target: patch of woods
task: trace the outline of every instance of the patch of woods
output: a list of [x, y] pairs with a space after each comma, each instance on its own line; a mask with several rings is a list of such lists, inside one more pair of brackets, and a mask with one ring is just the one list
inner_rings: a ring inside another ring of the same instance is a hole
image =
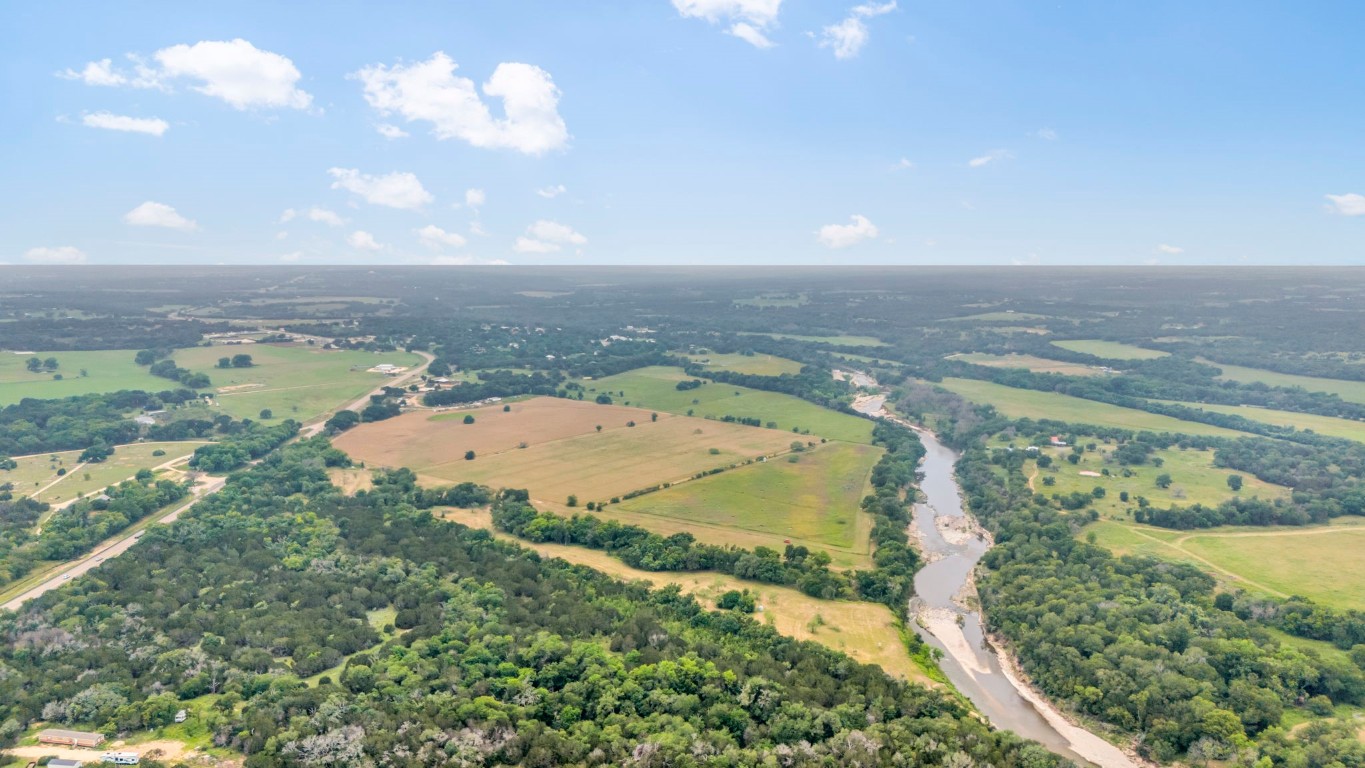
[[[169, 356], [174, 352], [169, 348], [151, 348], [138, 351], [134, 358], [136, 365], [148, 366], [148, 372], [152, 375], [176, 381], [191, 389], [204, 389], [212, 386], [210, 378], [206, 374], [193, 372], [178, 366]], [[239, 358], [245, 358], [245, 365], [234, 367], [249, 367], [251, 363], [250, 355], [238, 355]], [[229, 361], [229, 366], [218, 365], [219, 368], [232, 367], [230, 358], [222, 358]]]
[[129, 415], [145, 410], [161, 408], [166, 404], [182, 403], [194, 400], [196, 395], [190, 390], [171, 390], [153, 394], [140, 391], [123, 391], [112, 393], [83, 395], [59, 399], [45, 400], [26, 398], [15, 404], [0, 408], [0, 456], [14, 456], [85, 448], [97, 442], [109, 445], [131, 442], [140, 436], [142, 427], [130, 419]]
[[189, 460], [189, 466], [202, 471], [214, 473], [228, 472], [240, 468], [252, 460], [263, 457], [298, 434], [301, 425], [291, 419], [269, 427], [254, 423], [239, 431], [224, 437], [217, 442], [199, 446]]
[[[167, 714], [191, 699], [212, 743], [244, 753], [247, 768], [335, 765], [666, 765], [1053, 766], [1060, 759], [1012, 734], [992, 731], [949, 695], [905, 683], [816, 644], [792, 640], [742, 614], [743, 594], [735, 598], [737, 610], [709, 612], [675, 588], [653, 591], [497, 541], [488, 534], [436, 519], [423, 506], [435, 500], [400, 473], [381, 476], [374, 490], [346, 498], [327, 481], [325, 465], [339, 460], [323, 440], [288, 444], [199, 504], [174, 527], [152, 527], [134, 548], [87, 577], [0, 618], [0, 737], [9, 740], [37, 720], [119, 736], [167, 723]], [[393, 611], [392, 626], [373, 627], [367, 618], [377, 611]], [[479, 492], [465, 487], [461, 502], [480, 503]]]

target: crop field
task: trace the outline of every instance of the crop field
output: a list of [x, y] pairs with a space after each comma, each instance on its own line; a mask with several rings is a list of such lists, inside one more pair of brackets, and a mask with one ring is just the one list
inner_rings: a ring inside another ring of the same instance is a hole
[[[146, 368], [134, 364], [134, 350], [99, 350], [93, 351], [39, 352], [31, 356], [0, 352], [0, 406], [14, 404], [25, 398], [53, 399], [86, 394], [133, 390], [158, 391], [173, 388], [173, 382], [149, 375]], [[54, 372], [31, 373], [24, 367], [33, 356], [43, 360], [53, 356], [60, 365]], [[54, 373], [62, 375], [61, 381], [53, 380]]]
[[[655, 423], [649, 411], [553, 398], [537, 398], [510, 404], [508, 413], [500, 405], [453, 414], [460, 418], [450, 419], [413, 414], [355, 428], [339, 437], [333, 444], [370, 466], [408, 466], [426, 482], [436, 484], [470, 481], [496, 488], [526, 488], [539, 505], [562, 511], [569, 495], [577, 495], [582, 502], [601, 501], [652, 485], [683, 480], [698, 472], [788, 450], [794, 436], [779, 431], [661, 414]], [[474, 424], [463, 424], [465, 412], [475, 417]], [[468, 450], [476, 451], [474, 461], [462, 458]]]
[[595, 380], [580, 380], [591, 400], [597, 393], [607, 393], [619, 404], [678, 414], [720, 418], [727, 415], [755, 418], [789, 432], [794, 429], [834, 440], [863, 443], [870, 443], [873, 424], [869, 420], [827, 409], [789, 395], [718, 383], [708, 383], [696, 389], [681, 391], [676, 388], [677, 382], [691, 380], [678, 368], [653, 366]]
[[1056, 393], [1010, 387], [983, 381], [953, 378], [945, 378], [940, 385], [972, 401], [994, 405], [1001, 413], [1012, 418], [1046, 418], [1098, 426], [1196, 435], [1241, 436], [1245, 433], [1216, 426], [1193, 422]]
[[[633, 568], [603, 552], [578, 546], [525, 542], [503, 534], [494, 535], [532, 549], [546, 557], [556, 557], [629, 581], [644, 581], [656, 588], [676, 584], [708, 608], [714, 608], [716, 599], [727, 590], [746, 590], [756, 594], [762, 610], [754, 615], [755, 620], [767, 623], [782, 634], [800, 640], [810, 640], [844, 653], [858, 661], [878, 665], [893, 676], [929, 685], [936, 685], [908, 654], [895, 618], [886, 606], [867, 602], [823, 600], [805, 595], [796, 589], [747, 581], [716, 572], [651, 572]], [[471, 527], [491, 529], [487, 511], [451, 509], [442, 511], [443, 518]]]
[[1287, 387], [1300, 387], [1308, 391], [1325, 392], [1338, 395], [1343, 400], [1356, 403], [1365, 403], [1365, 382], [1281, 373], [1273, 371], [1219, 363], [1199, 357], [1199, 362], [1218, 367], [1222, 370], [1219, 379], [1248, 383], [1260, 382], [1270, 386]]
[[[271, 423], [290, 418], [300, 421], [307, 421], [362, 396], [384, 383], [387, 377], [367, 371], [375, 365], [385, 363], [406, 367], [421, 365], [422, 357], [400, 351], [382, 354], [348, 350], [323, 350], [305, 346], [253, 345], [200, 347], [175, 351], [173, 358], [177, 364], [192, 371], [205, 373], [212, 379], [218, 410], [236, 418], [259, 419], [259, 413], [266, 408], [272, 411]], [[256, 364], [249, 368], [220, 369], [215, 367], [220, 357], [249, 353]], [[162, 383], [157, 389], [168, 388], [172, 383], [157, 378]]]
[[[14, 482], [16, 495], [34, 495], [39, 500], [53, 504], [57, 504], [97, 491], [130, 478], [143, 468], [153, 468], [182, 457], [188, 457], [202, 442], [181, 442], [139, 443], [117, 446], [114, 453], [104, 462], [86, 464], [78, 469], [80, 450], [34, 455], [17, 459], [18, 467], [11, 471], [0, 470], [0, 483]], [[151, 455], [158, 450], [166, 451], [161, 457]], [[57, 474], [58, 469], [67, 469], [64, 477]]]
[[688, 355], [689, 359], [709, 370], [726, 370], [748, 375], [777, 376], [784, 374], [798, 374], [803, 366], [798, 362], [776, 356], [760, 354], [746, 355], [736, 353], [712, 354]]
[[872, 467], [882, 455], [881, 448], [831, 442], [798, 455], [796, 464], [783, 458], [743, 467], [612, 505], [601, 516], [654, 529], [659, 517], [681, 524], [701, 540], [733, 544], [736, 530], [759, 535], [764, 545], [780, 549], [786, 541], [865, 560], [869, 552], [870, 521], [858, 505], [871, 488], [868, 483]]
[[1106, 372], [1097, 367], [1049, 359], [1025, 354], [1015, 354], [999, 355], [984, 353], [969, 353], [956, 355], [949, 358], [978, 365], [1001, 368], [1017, 368], [1039, 373], [1054, 373], [1075, 376], [1087, 376], [1106, 375]]
[[1280, 426], [1291, 426], [1300, 430], [1309, 430], [1324, 435], [1360, 441], [1365, 441], [1365, 422], [1319, 415], [1247, 406], [1235, 406], [1194, 403], [1180, 403], [1189, 407], [1214, 412], [1241, 416], [1250, 420]]
[[1098, 340], [1056, 340], [1051, 344], [1071, 351], [1088, 354], [1107, 359], [1124, 360], [1142, 360], [1153, 359], [1167, 356], [1170, 353], [1117, 342]]
[[1145, 555], [1197, 565], [1228, 585], [1282, 598], [1297, 594], [1337, 608], [1365, 610], [1365, 561], [1359, 554], [1365, 546], [1365, 520], [1339, 517], [1327, 526], [1275, 528], [1219, 528], [1197, 531], [1176, 531], [1104, 520], [1084, 529], [1096, 534], [1097, 542], [1120, 554]]
[[886, 343], [875, 337], [848, 335], [828, 336], [816, 336], [792, 334], [745, 332], [740, 335], [762, 335], [777, 339], [786, 339], [846, 346], [867, 346], [874, 347], [887, 346]]

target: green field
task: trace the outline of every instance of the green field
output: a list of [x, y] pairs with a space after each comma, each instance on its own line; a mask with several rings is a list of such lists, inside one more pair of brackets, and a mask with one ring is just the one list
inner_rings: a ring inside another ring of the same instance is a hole
[[1050, 343], [1064, 349], [1107, 359], [1122, 360], [1143, 360], [1166, 357], [1169, 353], [1117, 342], [1098, 340], [1058, 340]]
[[1318, 434], [1360, 441], [1365, 441], [1365, 422], [1318, 415], [1249, 406], [1235, 406], [1194, 403], [1178, 403], [1182, 405], [1211, 412], [1241, 416], [1250, 420], [1278, 426], [1290, 426], [1300, 430], [1310, 430]]
[[867, 346], [874, 347], [887, 346], [886, 343], [874, 337], [846, 335], [832, 336], [815, 336], [775, 333], [742, 332], [741, 335], [760, 335], [778, 339], [786, 339], [818, 343], [822, 343], [846, 346]]
[[972, 401], [994, 405], [1001, 413], [1011, 418], [1051, 419], [1107, 427], [1197, 435], [1242, 436], [1246, 433], [1219, 427], [1055, 393], [1016, 388], [983, 381], [953, 378], [945, 378], [940, 385]]
[[1260, 382], [1270, 386], [1287, 387], [1300, 387], [1309, 391], [1324, 392], [1338, 395], [1343, 400], [1356, 403], [1365, 403], [1365, 382], [1352, 381], [1283, 373], [1260, 369], [1224, 364], [1198, 357], [1199, 362], [1218, 367], [1222, 370], [1219, 379], [1248, 383]]
[[[217, 410], [237, 418], [258, 419], [262, 409], [271, 409], [274, 423], [289, 418], [305, 422], [366, 394], [384, 383], [388, 377], [366, 371], [381, 362], [408, 367], [422, 364], [421, 356], [400, 351], [381, 354], [347, 350], [323, 350], [305, 346], [242, 345], [230, 346], [198, 347], [176, 351], [172, 358], [182, 367], [207, 374], [212, 379]], [[219, 357], [248, 353], [256, 364], [249, 368], [220, 369], [215, 367]]]
[[801, 363], [781, 357], [762, 354], [746, 355], [735, 353], [688, 354], [690, 360], [709, 370], [726, 370], [748, 375], [777, 376], [784, 374], [798, 374], [802, 367]]
[[944, 318], [937, 322], [994, 322], [1033, 321], [1050, 319], [1052, 316], [1020, 312], [996, 311], [963, 316]]
[[[36, 498], [55, 505], [96, 491], [130, 478], [143, 468], [152, 468], [190, 454], [204, 442], [181, 442], [139, 443], [117, 446], [113, 455], [103, 462], [87, 464], [77, 469], [80, 451], [69, 451], [50, 454], [39, 454], [18, 459], [18, 468], [10, 471], [0, 470], [0, 482], [14, 482], [16, 495], [32, 495], [37, 492]], [[58, 476], [57, 469], [68, 469], [67, 475]], [[166, 451], [164, 456], [152, 456], [156, 450]]]
[[617, 404], [680, 414], [719, 418], [728, 415], [757, 418], [766, 423], [771, 422], [784, 431], [798, 430], [834, 440], [869, 444], [873, 425], [869, 420], [829, 410], [792, 396], [712, 382], [694, 390], [678, 391], [676, 383], [690, 378], [677, 368], [653, 366], [596, 380], [578, 380], [588, 391], [589, 400], [597, 393], [609, 393]]
[[812, 451], [797, 455], [797, 463], [778, 459], [737, 469], [609, 506], [609, 515], [650, 527], [650, 518], [660, 517], [772, 535], [773, 540], [769, 545], [780, 549], [784, 539], [862, 553], [868, 552], [868, 526], [860, 524], [860, 501], [869, 491], [868, 481], [873, 466], [881, 456], [882, 449], [869, 446], [839, 443], [818, 446]]
[[[64, 377], [59, 381], [53, 380], [53, 373], [31, 373], [24, 368], [30, 355], [18, 355], [6, 352], [0, 353], [0, 406], [16, 403], [25, 398], [52, 399], [87, 394], [131, 390], [159, 391], [173, 388], [175, 383], [147, 374], [147, 368], [134, 364], [134, 350], [99, 350], [101, 351], [39, 352], [34, 355], [40, 359], [55, 357], [60, 364], [56, 372]], [[86, 376], [80, 376], [81, 370], [85, 370]]]
[[990, 367], [1024, 369], [1040, 373], [1053, 373], [1076, 376], [1087, 376], [1106, 375], [1106, 372], [1097, 367], [1054, 360], [1026, 354], [1014, 354], [1000, 355], [984, 353], [968, 353], [951, 356], [949, 359]]

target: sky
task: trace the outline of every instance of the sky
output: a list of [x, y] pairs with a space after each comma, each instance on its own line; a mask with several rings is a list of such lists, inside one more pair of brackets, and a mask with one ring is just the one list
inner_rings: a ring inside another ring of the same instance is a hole
[[45, 2], [0, 4], [0, 263], [9, 264], [1092, 264], [1365, 264], [1365, 3], [1349, 2], [1026, 0], [608, 0], [461, 2]]

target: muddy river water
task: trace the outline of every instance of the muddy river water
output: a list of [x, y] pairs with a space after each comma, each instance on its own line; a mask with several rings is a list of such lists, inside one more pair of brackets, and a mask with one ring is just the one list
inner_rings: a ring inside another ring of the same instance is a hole
[[[1067, 720], [1037, 693], [1022, 682], [1011, 660], [1003, 659], [988, 646], [976, 602], [973, 570], [992, 543], [964, 511], [961, 493], [954, 474], [958, 454], [940, 443], [931, 432], [917, 430], [927, 452], [921, 466], [922, 502], [914, 506], [912, 538], [917, 541], [926, 562], [914, 579], [916, 596], [911, 606], [915, 631], [928, 643], [944, 652], [939, 665], [956, 688], [965, 695], [995, 727], [1014, 731], [1077, 763], [1112, 768], [1135, 768], [1139, 764], [1112, 744]], [[867, 415], [892, 419], [883, 409], [884, 397], [861, 398], [854, 407]]]

